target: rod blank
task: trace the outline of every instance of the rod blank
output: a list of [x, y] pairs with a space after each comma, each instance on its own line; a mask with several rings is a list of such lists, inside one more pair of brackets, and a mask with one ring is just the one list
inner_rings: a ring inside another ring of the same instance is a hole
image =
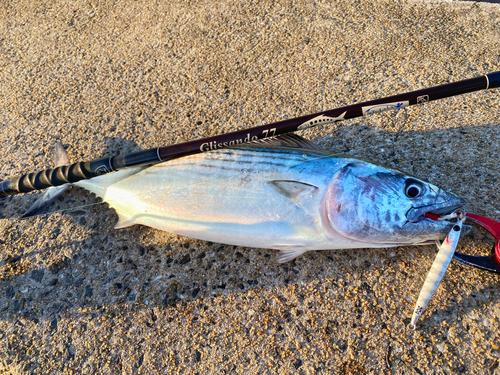
[[402, 94], [365, 102], [283, 121], [193, 141], [146, 150], [125, 155], [119, 155], [108, 158], [85, 162], [80, 162], [67, 166], [59, 167], [17, 177], [0, 183], [0, 199], [12, 195], [80, 181], [129, 167], [140, 165], [150, 165], [193, 154], [215, 150], [312, 127], [393, 109], [399, 109], [407, 106], [424, 103], [444, 98], [463, 94], [480, 90], [500, 87], [500, 72], [495, 72], [484, 76]]

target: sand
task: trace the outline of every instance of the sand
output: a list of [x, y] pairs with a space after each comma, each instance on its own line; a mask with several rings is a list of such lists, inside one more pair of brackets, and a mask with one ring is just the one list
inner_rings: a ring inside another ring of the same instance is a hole
[[[406, 329], [423, 280], [437, 252], [434, 246], [311, 252], [286, 265], [277, 264], [277, 252], [198, 241], [139, 226], [114, 231], [117, 214], [93, 195], [73, 187], [48, 208], [53, 213], [24, 220], [16, 220], [36, 199], [39, 193], [14, 196], [0, 203], [0, 374], [459, 374], [499, 374], [500, 344], [498, 326], [500, 322], [499, 277], [453, 262], [414, 332]], [[51, 154], [55, 141], [62, 142], [73, 162], [171, 144], [179, 137], [195, 139], [485, 74], [500, 70], [500, 5], [487, 3], [416, 1], [205, 1], [19, 1], [0, 4], [0, 179], [54, 166]], [[395, 167], [461, 195], [468, 201], [467, 210], [500, 220], [499, 124], [500, 90], [488, 90], [348, 121], [300, 133], [328, 150], [366, 158]], [[460, 244], [462, 250], [489, 253], [491, 244], [477, 236]]]

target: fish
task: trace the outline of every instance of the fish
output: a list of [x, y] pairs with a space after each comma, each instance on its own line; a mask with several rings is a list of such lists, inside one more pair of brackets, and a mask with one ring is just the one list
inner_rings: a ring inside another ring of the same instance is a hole
[[385, 248], [398, 246], [431, 244], [444, 239], [454, 224], [450, 221], [429, 219], [425, 214], [444, 216], [462, 207], [464, 202], [461, 198], [430, 183], [391, 168], [348, 155], [337, 154], [319, 148], [313, 142], [292, 134], [183, 157], [154, 165], [133, 167], [74, 183], [102, 198], [120, 216], [115, 228], [124, 228], [134, 225], [142, 225], [196, 239], [244, 247], [280, 250], [278, 262], [289, 262], [307, 251], [364, 248]]

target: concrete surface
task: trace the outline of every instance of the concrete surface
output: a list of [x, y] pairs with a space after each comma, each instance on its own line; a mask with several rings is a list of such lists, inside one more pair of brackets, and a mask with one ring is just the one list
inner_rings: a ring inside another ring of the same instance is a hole
[[[453, 263], [414, 332], [405, 329], [421, 286], [436, 253], [434, 246], [368, 250], [326, 251], [307, 254], [288, 264], [278, 265], [276, 252], [198, 241], [139, 226], [115, 231], [116, 214], [87, 192], [73, 187], [50, 207], [51, 214], [24, 220], [16, 220], [36, 199], [37, 194], [12, 197], [0, 203], [0, 374], [496, 374], [500, 355], [498, 326], [500, 322], [499, 277]], [[493, 4], [470, 2], [390, 1], [179, 1], [19, 1], [0, 4], [0, 179], [52, 166], [51, 151], [55, 141], [63, 142], [73, 162], [174, 143], [178, 136], [194, 139], [476, 76], [500, 70], [500, 6]], [[489, 90], [349, 121], [301, 133], [328, 149], [384, 163], [430, 181], [468, 199], [468, 210], [500, 220], [499, 127], [500, 91]], [[478, 233], [461, 243], [461, 250], [488, 253], [491, 245]]]

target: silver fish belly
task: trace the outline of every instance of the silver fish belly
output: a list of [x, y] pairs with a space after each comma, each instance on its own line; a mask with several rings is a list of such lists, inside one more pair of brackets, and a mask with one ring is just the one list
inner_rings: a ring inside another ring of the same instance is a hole
[[[219, 150], [186, 157], [148, 167], [132, 168], [80, 182], [76, 184], [95, 193], [116, 210], [119, 216], [118, 228], [139, 224], [198, 239], [234, 245], [282, 250], [280, 261], [288, 261], [308, 250], [384, 247], [412, 244], [418, 244], [445, 238], [451, 223], [414, 217], [427, 210], [439, 209], [444, 212], [459, 205], [459, 198], [423, 181], [409, 177], [397, 171], [354, 158], [336, 155], [326, 151], [264, 145], [249, 146]], [[406, 219], [407, 212], [413, 212], [412, 221]]]

